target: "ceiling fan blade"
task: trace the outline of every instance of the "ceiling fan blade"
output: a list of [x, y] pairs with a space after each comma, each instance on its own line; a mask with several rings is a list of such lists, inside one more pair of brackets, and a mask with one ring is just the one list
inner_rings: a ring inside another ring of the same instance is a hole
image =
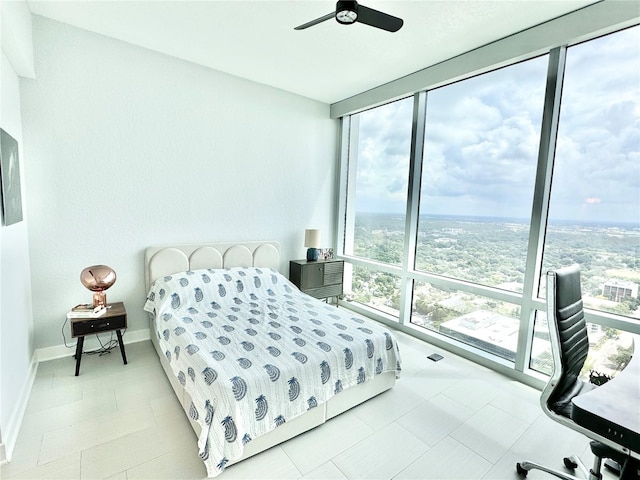
[[391, 32], [397, 32], [403, 25], [403, 20], [399, 18], [365, 6], [360, 4], [358, 7], [358, 13], [357, 22], [362, 23]]
[[294, 30], [302, 30], [318, 24], [325, 21], [330, 19], [335, 18], [335, 12], [331, 12], [331, 13], [301, 25], [294, 28]]

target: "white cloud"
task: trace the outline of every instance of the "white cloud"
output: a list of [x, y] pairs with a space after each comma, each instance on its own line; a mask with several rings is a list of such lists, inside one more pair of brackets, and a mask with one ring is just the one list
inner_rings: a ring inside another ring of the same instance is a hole
[[[530, 214], [536, 167], [548, 58], [544, 56], [431, 91], [427, 97], [426, 141], [424, 155], [421, 213], [526, 217]], [[640, 214], [640, 50], [640, 26], [571, 48], [568, 52], [551, 205], [551, 216], [558, 219], [638, 221]], [[412, 98], [360, 113], [360, 138], [357, 179], [357, 211], [405, 212], [412, 119]], [[599, 198], [600, 202], [584, 202], [589, 198]]]
[[[611, 35], [568, 49], [562, 108], [559, 127], [550, 215], [552, 218], [600, 221], [638, 222], [640, 214], [640, 28], [636, 27], [617, 34]], [[599, 203], [585, 203], [584, 198], [599, 198]]]

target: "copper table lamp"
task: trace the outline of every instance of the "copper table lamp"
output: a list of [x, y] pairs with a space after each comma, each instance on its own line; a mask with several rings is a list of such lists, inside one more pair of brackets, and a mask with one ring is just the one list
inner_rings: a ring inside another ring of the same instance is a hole
[[114, 270], [105, 265], [96, 265], [85, 268], [81, 273], [80, 276], [81, 283], [88, 289], [93, 292], [93, 307], [107, 306], [105, 289], [106, 290], [111, 287], [116, 281], [116, 274]]

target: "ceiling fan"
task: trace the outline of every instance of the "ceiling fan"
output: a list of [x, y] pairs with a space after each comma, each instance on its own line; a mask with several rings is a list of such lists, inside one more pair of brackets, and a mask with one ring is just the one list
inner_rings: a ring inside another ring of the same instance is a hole
[[294, 28], [296, 30], [302, 30], [330, 19], [335, 18], [338, 23], [348, 25], [358, 22], [391, 32], [396, 32], [403, 26], [403, 20], [399, 18], [365, 6], [359, 5], [357, 1], [337, 1], [335, 13], [333, 12], [301, 25]]

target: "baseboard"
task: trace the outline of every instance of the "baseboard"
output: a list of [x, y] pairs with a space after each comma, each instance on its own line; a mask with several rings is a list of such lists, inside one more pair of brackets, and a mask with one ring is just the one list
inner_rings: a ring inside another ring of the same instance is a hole
[[[36, 349], [37, 361], [40, 362], [71, 356], [75, 354], [75, 340], [72, 349], [64, 345], [58, 345]], [[143, 330], [127, 331], [123, 336], [123, 340], [125, 345], [150, 339], [150, 332], [148, 328]], [[84, 351], [100, 348], [100, 344], [93, 334], [85, 337]], [[100, 338], [103, 344], [111, 337], [110, 333], [100, 334]]]
[[14, 410], [9, 418], [6, 430], [2, 432], [3, 437], [2, 439], [4, 443], [0, 449], [0, 459], [5, 463], [11, 460], [12, 453], [16, 444], [19, 432], [35, 378], [38, 365], [36, 352], [32, 356], [27, 376], [21, 390]]

